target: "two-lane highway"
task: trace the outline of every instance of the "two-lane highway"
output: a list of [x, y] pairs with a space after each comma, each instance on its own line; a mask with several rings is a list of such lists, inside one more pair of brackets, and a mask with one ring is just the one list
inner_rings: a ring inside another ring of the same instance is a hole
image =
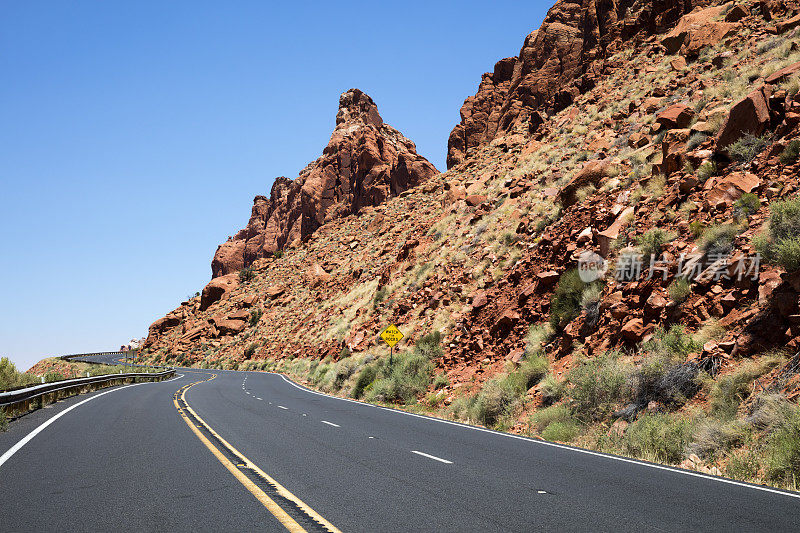
[[[0, 513], [1, 530], [49, 530], [68, 523], [70, 529], [103, 530], [124, 525], [126, 529], [213, 530], [240, 531], [292, 529], [358, 531], [466, 531], [597, 530], [662, 531], [710, 530], [785, 531], [800, 528], [800, 498], [794, 494], [532, 440], [331, 397], [308, 390], [274, 373], [187, 370], [175, 381], [122, 388], [72, 410], [43, 431], [0, 466], [0, 488], [4, 497]], [[34, 425], [33, 416], [44, 421], [46, 409], [15, 422], [0, 438], [0, 455]]]

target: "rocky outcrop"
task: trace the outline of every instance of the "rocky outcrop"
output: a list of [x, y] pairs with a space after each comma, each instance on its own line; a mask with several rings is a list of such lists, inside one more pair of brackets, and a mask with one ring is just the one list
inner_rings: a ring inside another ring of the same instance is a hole
[[467, 98], [461, 109], [461, 121], [451, 132], [448, 143], [447, 164], [449, 168], [463, 161], [473, 150], [510, 131], [517, 125], [527, 125], [529, 131], [536, 129], [543, 122], [542, 113], [562, 109], [571, 104], [578, 95], [592, 88], [606, 66], [603, 60], [620, 48], [623, 42], [634, 38], [647, 36], [667, 30], [697, 4], [698, 0], [559, 0], [548, 13], [540, 29], [528, 35], [518, 56], [503, 59], [496, 64], [493, 72], [484, 74], [476, 95]]
[[340, 96], [335, 129], [321, 157], [307, 166], [294, 181], [281, 176], [275, 180], [269, 198], [256, 195], [248, 226], [217, 248], [212, 264], [213, 278], [237, 271], [251, 264], [256, 260], [307, 238], [322, 225], [332, 220], [355, 213], [367, 206], [375, 206], [439, 173], [433, 165], [417, 153], [414, 143], [383, 121], [374, 102], [368, 95], [357, 89], [351, 89]]

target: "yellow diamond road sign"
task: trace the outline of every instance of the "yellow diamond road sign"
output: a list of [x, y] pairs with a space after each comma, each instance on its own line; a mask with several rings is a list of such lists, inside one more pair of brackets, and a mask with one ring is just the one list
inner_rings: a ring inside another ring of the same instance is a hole
[[380, 335], [381, 339], [385, 342], [391, 347], [398, 343], [404, 336], [400, 330], [394, 325], [389, 325]]

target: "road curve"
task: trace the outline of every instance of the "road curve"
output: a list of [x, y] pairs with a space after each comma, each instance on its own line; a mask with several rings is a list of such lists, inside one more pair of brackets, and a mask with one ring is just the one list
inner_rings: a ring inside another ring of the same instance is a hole
[[[263, 488], [264, 496], [289, 512], [301, 529], [325, 530], [267, 483], [253, 477], [254, 466], [319, 517], [342, 531], [593, 531], [604, 530], [627, 531], [786, 531], [800, 528], [800, 499], [798, 495], [522, 438], [322, 395], [304, 388], [277, 374], [183, 369], [179, 380], [125, 387], [77, 407], [49, 426], [0, 466], [0, 521], [3, 531], [53, 530], [69, 524], [69, 530], [104, 530], [122, 526], [130, 530], [286, 531], [285, 524], [266, 506], [224, 462], [225, 457]], [[70, 399], [17, 420], [0, 439], [1, 455], [38, 424], [90, 395]]]

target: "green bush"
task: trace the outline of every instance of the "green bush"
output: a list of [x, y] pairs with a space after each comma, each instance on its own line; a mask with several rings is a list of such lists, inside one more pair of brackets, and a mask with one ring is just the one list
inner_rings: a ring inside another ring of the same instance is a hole
[[732, 224], [723, 224], [708, 227], [703, 232], [698, 242], [698, 246], [705, 254], [710, 255], [725, 254], [730, 253], [733, 249], [733, 243], [740, 231], [738, 227]]
[[521, 394], [528, 391], [532, 387], [540, 382], [549, 372], [549, 363], [546, 357], [540, 356], [536, 356], [523, 360], [518, 369], [509, 375], [509, 379], [513, 381]]
[[734, 204], [734, 216], [737, 218], [745, 218], [752, 214], [757, 212], [761, 206], [760, 201], [757, 195], [752, 193], [744, 193]]
[[580, 433], [580, 427], [574, 420], [569, 422], [554, 422], [550, 424], [542, 431], [541, 435], [545, 440], [555, 442], [572, 442]]
[[728, 147], [728, 152], [732, 159], [741, 163], [748, 163], [754, 160], [757, 155], [766, 148], [769, 143], [768, 136], [757, 137], [748, 133]]
[[253, 269], [249, 267], [247, 267], [240, 270], [238, 275], [239, 281], [243, 283], [247, 282], [251, 280], [255, 277], [255, 273]]
[[386, 297], [388, 292], [386, 287], [380, 287], [375, 293], [373, 300], [373, 305], [377, 306], [384, 301]]
[[378, 374], [378, 368], [374, 365], [366, 365], [359, 373], [356, 379], [351, 395], [352, 398], [361, 398], [366, 390], [375, 380]]
[[677, 277], [667, 288], [670, 299], [677, 303], [681, 303], [686, 300], [691, 293], [691, 286], [688, 280], [684, 277]]
[[686, 149], [688, 151], [692, 151], [705, 141], [709, 136], [702, 132], [697, 132], [692, 134], [687, 142]]
[[283, 250], [275, 250], [273, 253], [273, 257], [277, 259], [282, 257], [284, 253]]
[[252, 343], [246, 347], [244, 351], [244, 358], [248, 360], [252, 358], [256, 351], [258, 347], [258, 343]]
[[559, 382], [552, 374], [548, 374], [541, 382], [539, 390], [541, 394], [543, 403], [547, 405], [551, 404], [559, 400], [563, 397], [565, 390], [565, 386], [563, 382]]
[[704, 182], [717, 173], [717, 165], [715, 161], [704, 161], [697, 170], [696, 174], [699, 179]]
[[793, 405], [787, 410], [785, 418], [769, 436], [767, 440], [767, 453], [766, 478], [775, 483], [782, 483], [790, 487], [797, 487], [797, 481], [800, 477], [800, 407]]
[[571, 269], [562, 274], [551, 301], [550, 312], [550, 323], [553, 328], [560, 329], [564, 327], [571, 321], [578, 316], [581, 307], [582, 295], [587, 286], [580, 278], [579, 274], [577, 269]]
[[564, 405], [553, 405], [551, 406], [537, 411], [531, 416], [530, 423], [531, 427], [540, 433], [551, 424], [555, 422], [575, 422], [572, 413], [568, 407]]
[[760, 459], [756, 453], [750, 451], [738, 454], [732, 454], [728, 459], [725, 471], [727, 477], [741, 481], [754, 481], [758, 474]]
[[486, 382], [471, 407], [471, 417], [480, 423], [488, 427], [494, 427], [504, 418], [511, 415], [517, 404], [520, 394], [517, 384], [503, 376], [498, 376]]
[[438, 373], [434, 376], [433, 387], [436, 391], [445, 387], [450, 383], [448, 378], [445, 373]]
[[636, 243], [639, 249], [647, 260], [652, 255], [659, 257], [661, 254], [661, 249], [663, 245], [675, 239], [677, 237], [674, 233], [663, 230], [659, 228], [653, 228], [637, 238]]
[[785, 147], [780, 156], [780, 160], [782, 164], [791, 164], [797, 161], [800, 154], [800, 139], [795, 139], [790, 141], [786, 147]]
[[713, 416], [723, 419], [732, 419], [736, 414], [740, 404], [749, 397], [753, 381], [768, 372], [780, 363], [780, 358], [766, 357], [759, 361], [748, 361], [733, 373], [719, 377], [712, 387], [710, 394], [710, 404]]
[[419, 353], [416, 350], [410, 353], [404, 352], [396, 356], [392, 365], [385, 367], [366, 393], [366, 398], [371, 401], [397, 402], [408, 403], [415, 401], [417, 396], [427, 389], [433, 370], [433, 365], [426, 355]]
[[575, 415], [582, 420], [598, 420], [603, 418], [622, 400], [631, 396], [631, 390], [627, 373], [619, 363], [617, 353], [607, 353], [594, 359], [580, 361], [569, 373], [567, 379], [571, 386], [569, 391]]
[[251, 311], [249, 317], [249, 323], [251, 327], [256, 326], [260, 320], [263, 314], [263, 309], [257, 308], [252, 310]]
[[12, 362], [6, 357], [2, 357], [0, 360], [0, 390], [4, 390], [17, 387], [21, 387], [37, 383], [38, 379], [34, 376], [30, 374], [19, 372], [13, 362]]
[[65, 376], [59, 372], [53, 371], [49, 372], [47, 372], [44, 376], [46, 384], [47, 383], [49, 383], [64, 380]]
[[668, 329], [660, 328], [656, 330], [652, 338], [643, 345], [642, 350], [653, 356], [662, 356], [672, 359], [683, 359], [690, 353], [697, 352], [702, 349], [702, 345], [693, 339], [687, 332], [684, 326], [674, 324]]
[[689, 225], [689, 230], [694, 236], [696, 238], [702, 235], [703, 231], [705, 231], [705, 226], [700, 220], [694, 220]]
[[623, 441], [623, 445], [626, 452], [637, 457], [658, 462], [671, 463], [676, 463], [682, 460], [686, 449], [691, 441], [692, 431], [692, 422], [678, 415], [664, 414], [643, 414], [633, 423], [626, 430]]
[[423, 355], [429, 359], [436, 359], [442, 356], [443, 352], [441, 348], [441, 333], [438, 331], [433, 331], [417, 340], [415, 344], [415, 352], [419, 354]]
[[724, 452], [737, 445], [743, 441], [746, 432], [744, 423], [737, 420], [724, 422], [712, 419], [701, 421], [696, 427], [693, 434], [692, 441], [688, 448], [688, 453], [693, 453], [702, 458], [713, 458], [719, 453]]
[[800, 269], [800, 197], [794, 199], [776, 202], [771, 205], [770, 219], [766, 229], [753, 240], [753, 245], [767, 262], [778, 264], [790, 272]]
[[5, 412], [1, 407], [0, 409], [0, 432], [2, 432], [6, 431], [8, 424], [7, 418]]

